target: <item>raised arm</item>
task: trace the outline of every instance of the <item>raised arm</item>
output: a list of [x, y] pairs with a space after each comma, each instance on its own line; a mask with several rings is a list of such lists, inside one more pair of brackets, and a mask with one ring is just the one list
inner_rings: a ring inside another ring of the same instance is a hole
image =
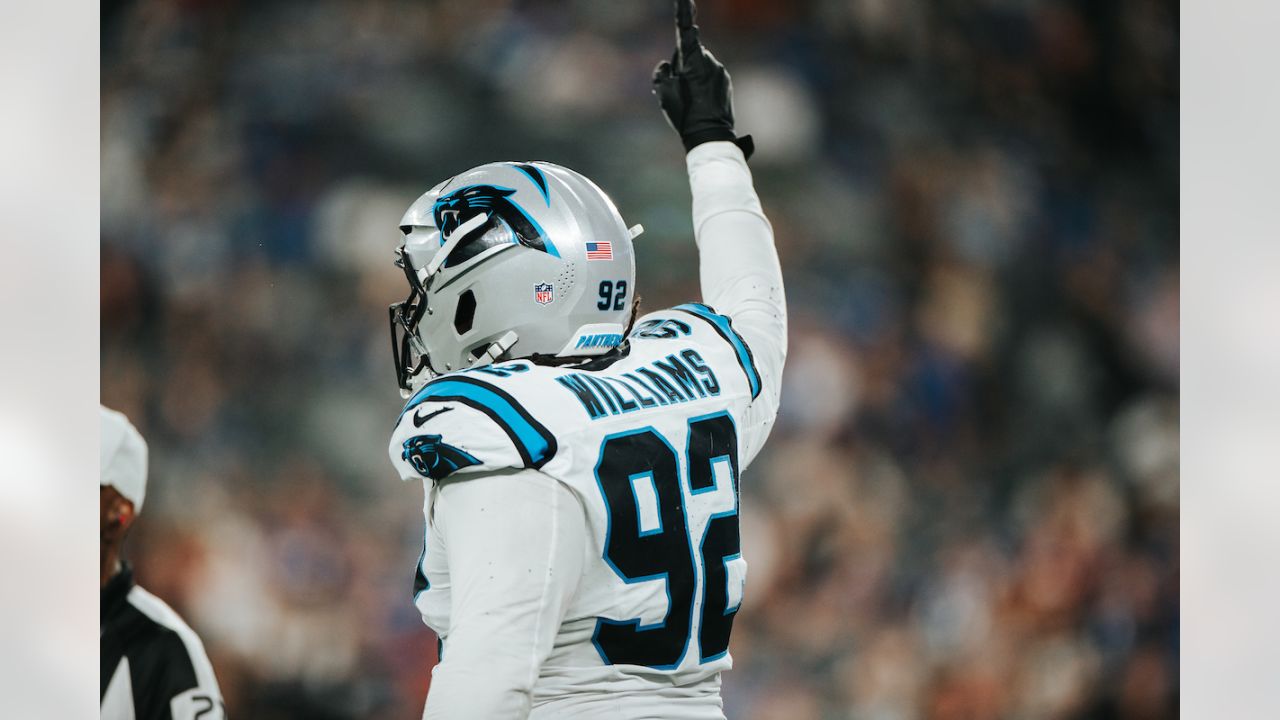
[[750, 136], [735, 137], [731, 83], [728, 72], [701, 43], [692, 0], [675, 0], [677, 47], [673, 60], [660, 63], [654, 73], [654, 91], [670, 124], [679, 134], [685, 147], [693, 200], [693, 223], [700, 254], [700, 274], [703, 300], [730, 319], [749, 346], [764, 381], [764, 398], [770, 423], [777, 404], [787, 346], [786, 307], [780, 265], [774, 245], [772, 228], [764, 215], [746, 162], [754, 148]]
[[787, 319], [782, 277], [771, 226], [762, 212], [743, 153], [732, 142], [711, 142], [699, 146], [688, 153], [687, 162], [693, 200], [693, 219], [700, 260], [700, 283], [704, 302], [730, 318], [734, 327], [750, 347], [767, 392], [776, 405], [787, 347]]

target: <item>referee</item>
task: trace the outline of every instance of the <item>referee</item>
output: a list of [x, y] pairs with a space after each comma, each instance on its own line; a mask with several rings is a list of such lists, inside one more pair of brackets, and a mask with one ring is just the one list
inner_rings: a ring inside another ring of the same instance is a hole
[[122, 543], [142, 505], [146, 489], [147, 447], [143, 438], [123, 414], [101, 407], [100, 504], [101, 610], [100, 643], [101, 660], [100, 695], [101, 720], [225, 720], [222, 697], [201, 640], [168, 605], [134, 583], [132, 570], [121, 558]]

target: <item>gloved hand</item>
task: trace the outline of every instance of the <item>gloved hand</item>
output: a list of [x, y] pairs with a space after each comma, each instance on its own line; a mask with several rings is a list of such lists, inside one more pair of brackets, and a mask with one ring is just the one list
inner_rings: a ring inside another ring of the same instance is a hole
[[677, 45], [672, 61], [661, 61], [654, 70], [653, 80], [654, 92], [669, 123], [678, 132], [687, 151], [703, 143], [714, 141], [732, 141], [738, 144], [748, 159], [755, 148], [750, 136], [735, 138], [731, 80], [725, 68], [700, 42], [699, 30], [694, 21], [696, 11], [692, 0], [675, 0]]

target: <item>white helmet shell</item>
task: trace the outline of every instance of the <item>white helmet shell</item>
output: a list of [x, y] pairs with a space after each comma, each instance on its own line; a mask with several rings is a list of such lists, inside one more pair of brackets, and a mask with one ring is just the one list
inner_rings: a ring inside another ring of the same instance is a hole
[[542, 354], [563, 357], [599, 355], [619, 345], [632, 315], [635, 271], [632, 236], [609, 197], [586, 177], [566, 168], [546, 162], [484, 164], [445, 181], [420, 197], [407, 210], [399, 226], [405, 236], [397, 261], [405, 267], [411, 288], [409, 298], [391, 307], [393, 345], [401, 389], [409, 392], [436, 375], [504, 359]]

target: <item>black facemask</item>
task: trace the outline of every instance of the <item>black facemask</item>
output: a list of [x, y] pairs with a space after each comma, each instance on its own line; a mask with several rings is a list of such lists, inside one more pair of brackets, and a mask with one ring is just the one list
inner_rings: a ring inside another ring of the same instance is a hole
[[396, 251], [396, 265], [404, 270], [410, 289], [409, 293], [404, 301], [389, 306], [389, 318], [393, 356], [399, 388], [405, 392], [411, 391], [411, 379], [428, 366], [428, 356], [418, 336], [417, 327], [428, 309], [426, 289], [420, 281], [403, 247]]

